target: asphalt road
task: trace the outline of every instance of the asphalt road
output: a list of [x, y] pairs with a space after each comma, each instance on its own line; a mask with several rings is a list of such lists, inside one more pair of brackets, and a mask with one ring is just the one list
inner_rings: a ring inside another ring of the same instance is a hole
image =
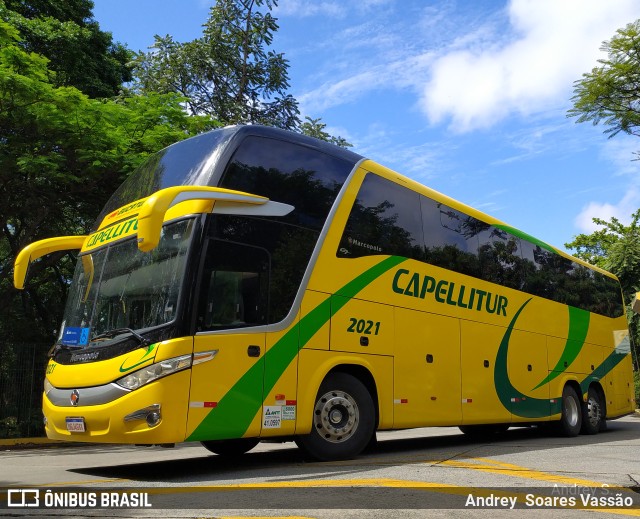
[[[323, 463], [305, 461], [293, 443], [260, 445], [242, 457], [230, 461], [210, 453], [198, 444], [182, 444], [173, 448], [78, 445], [70, 447], [6, 450], [0, 453], [0, 487], [12, 489], [1, 491], [0, 516], [84, 517], [250, 517], [254, 516], [327, 518], [386, 517], [407, 519], [427, 517], [494, 517], [498, 516], [557, 517], [640, 516], [640, 414], [610, 422], [608, 431], [594, 436], [581, 436], [570, 439], [543, 434], [536, 429], [515, 428], [489, 442], [469, 439], [453, 427], [379, 433], [378, 448], [350, 461]], [[570, 504], [572, 497], [579, 506], [583, 497], [600, 499], [601, 508], [586, 510], [566, 510], [561, 503]], [[37, 495], [37, 507], [11, 506], [7, 504], [35, 504]], [[101, 508], [109, 502], [117, 508]], [[76, 504], [96, 505], [76, 508]]]

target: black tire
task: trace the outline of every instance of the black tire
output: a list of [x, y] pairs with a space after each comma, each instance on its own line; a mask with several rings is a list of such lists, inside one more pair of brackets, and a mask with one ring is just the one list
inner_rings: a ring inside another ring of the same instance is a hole
[[580, 398], [576, 392], [572, 387], [567, 385], [563, 390], [562, 401], [562, 413], [558, 428], [561, 435], [568, 437], [574, 437], [579, 434], [582, 426], [582, 403]]
[[236, 457], [244, 454], [254, 448], [259, 442], [259, 438], [239, 438], [237, 439], [204, 441], [200, 443], [208, 450], [213, 453], [226, 457]]
[[481, 425], [463, 425], [459, 426], [460, 431], [464, 433], [467, 436], [474, 438], [490, 439], [495, 436], [504, 433], [509, 429], [509, 425], [503, 424], [483, 424]]
[[599, 392], [594, 388], [589, 388], [588, 393], [587, 402], [582, 402], [582, 418], [583, 416], [581, 432], [582, 434], [593, 435], [601, 431], [603, 427], [604, 416], [603, 415], [604, 409]]
[[332, 373], [324, 380], [319, 389], [314, 407], [313, 424], [310, 434], [298, 437], [295, 442], [310, 458], [321, 461], [328, 461], [348, 459], [357, 456], [371, 443], [375, 430], [375, 409], [372, 397], [362, 382], [349, 374], [341, 373]]

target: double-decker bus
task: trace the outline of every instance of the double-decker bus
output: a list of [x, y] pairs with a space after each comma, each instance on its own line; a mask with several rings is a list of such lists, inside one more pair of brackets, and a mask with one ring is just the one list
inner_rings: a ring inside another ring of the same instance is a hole
[[23, 248], [15, 263], [14, 286], [23, 288], [29, 263], [55, 250], [78, 249], [79, 257], [66, 304], [59, 337], [50, 353], [43, 398], [43, 414], [49, 439], [155, 445], [197, 440], [214, 453], [229, 455], [243, 454], [262, 440], [293, 440], [312, 457], [322, 460], [353, 458], [375, 439], [375, 430], [458, 425], [463, 432], [490, 434], [514, 426], [554, 422], [565, 435], [596, 434], [608, 420], [634, 411], [629, 337], [618, 279], [506, 224], [345, 149], [290, 132], [257, 126], [234, 126], [181, 141], [151, 156], [112, 195], [88, 236], [50, 238]]

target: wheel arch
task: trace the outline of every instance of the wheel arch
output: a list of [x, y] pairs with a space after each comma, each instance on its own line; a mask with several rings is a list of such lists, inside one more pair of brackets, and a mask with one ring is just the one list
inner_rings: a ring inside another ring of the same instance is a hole
[[310, 432], [312, 425], [312, 414], [318, 392], [322, 383], [329, 374], [338, 372], [348, 374], [356, 378], [365, 385], [373, 400], [376, 414], [375, 419], [376, 428], [381, 424], [391, 424], [393, 419], [393, 409], [389, 406], [385, 407], [382, 403], [389, 399], [392, 403], [393, 381], [393, 362], [391, 358], [385, 361], [381, 355], [372, 361], [365, 356], [339, 355], [326, 355], [330, 352], [317, 350], [302, 350], [299, 371], [298, 406], [296, 434], [306, 434]]
[[333, 373], [342, 373], [350, 375], [357, 379], [364, 384], [373, 400], [376, 414], [375, 419], [376, 430], [379, 424], [379, 414], [380, 416], [378, 389], [374, 378], [370, 370], [364, 366], [359, 364], [338, 364], [326, 374], [324, 378]]

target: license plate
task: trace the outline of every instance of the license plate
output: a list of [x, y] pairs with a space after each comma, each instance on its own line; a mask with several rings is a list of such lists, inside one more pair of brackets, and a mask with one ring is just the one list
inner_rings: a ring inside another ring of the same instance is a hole
[[72, 432], [85, 432], [85, 423], [83, 417], [66, 417], [66, 425], [67, 431]]

